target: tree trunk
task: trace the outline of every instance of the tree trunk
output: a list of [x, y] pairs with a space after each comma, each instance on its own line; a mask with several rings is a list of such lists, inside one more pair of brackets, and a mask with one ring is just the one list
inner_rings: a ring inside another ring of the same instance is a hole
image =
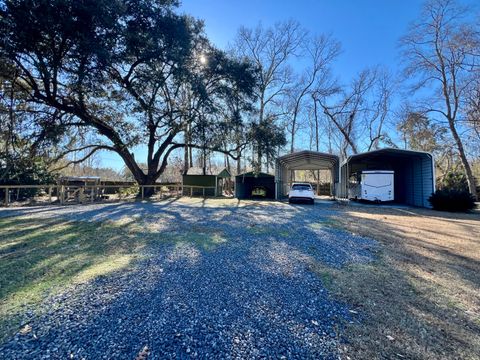
[[[193, 167], [192, 160], [191, 148], [189, 146], [185, 146], [184, 149], [184, 167], [183, 174], [185, 175], [187, 174], [190, 167]], [[188, 123], [187, 125], [186, 123], [184, 132], [185, 144], [189, 144], [191, 142], [190, 135], [190, 128]]]
[[295, 134], [296, 130], [295, 131], [296, 123], [296, 115], [294, 115], [294, 117], [292, 121], [292, 125], [291, 140], [291, 146], [290, 153], [293, 153], [294, 151]]
[[190, 161], [189, 156], [189, 148], [190, 147], [186, 146], [184, 148], [184, 164], [183, 175], [186, 175], [188, 173]]
[[314, 109], [315, 127], [315, 133], [316, 147], [316, 151], [319, 152], [319, 125], [318, 120], [317, 105], [316, 100], [314, 96], [311, 97], [313, 97]]
[[206, 151], [204, 147], [202, 150], [202, 175], [206, 175], [207, 162], [206, 155]]
[[465, 171], [468, 183], [469, 191], [474, 198], [477, 199], [477, 194], [475, 180], [471, 167], [466, 156], [462, 141], [461, 140], [456, 129], [455, 124], [453, 119], [449, 118], [449, 126], [453, 137], [457, 146], [457, 149], [459, 153], [463, 167]]
[[237, 161], [237, 171], [236, 175], [242, 174], [241, 173], [241, 157], [239, 157]]
[[226, 159], [226, 167], [229, 172], [231, 171], [230, 160], [229, 162], [229, 157], [227, 154]]
[[[190, 168], [193, 167], [193, 150], [191, 146], [188, 146], [189, 162], [189, 166]], [[189, 139], [188, 143], [191, 143], [191, 123], [188, 128], [189, 130]]]
[[261, 172], [262, 168], [262, 153], [260, 147], [261, 146], [257, 146], [257, 163], [256, 170], [259, 174]]

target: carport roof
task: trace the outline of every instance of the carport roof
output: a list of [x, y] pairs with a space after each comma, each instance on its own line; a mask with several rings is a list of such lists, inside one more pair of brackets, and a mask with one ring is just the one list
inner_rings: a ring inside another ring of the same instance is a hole
[[411, 156], [430, 157], [431, 159], [432, 155], [426, 152], [420, 151], [402, 149], [388, 148], [384, 148], [386, 149], [381, 149], [352, 155], [347, 158], [348, 159], [342, 163], [344, 164], [353, 160], [361, 160], [370, 158], [370, 159], [386, 155], [397, 157], [409, 157]]
[[279, 157], [276, 160], [277, 164], [285, 168], [292, 170], [309, 170], [326, 169], [330, 169], [336, 165], [339, 161], [339, 157], [335, 155], [331, 154], [305, 150], [303, 151], [296, 152]]
[[269, 174], [261, 172], [257, 172], [251, 171], [252, 172], [248, 172], [241, 174], [236, 175], [236, 178], [249, 177], [253, 177], [257, 178], [262, 177], [274, 177], [274, 175]]

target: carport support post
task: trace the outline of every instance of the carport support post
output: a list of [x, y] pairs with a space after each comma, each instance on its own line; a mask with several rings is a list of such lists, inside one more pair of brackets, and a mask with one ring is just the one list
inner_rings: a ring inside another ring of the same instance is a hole
[[321, 195], [320, 194], [320, 170], [317, 170], [317, 196]]
[[345, 174], [345, 197], [348, 201], [348, 189], [349, 185], [348, 183], [348, 179], [350, 179], [350, 176], [349, 171], [350, 173], [348, 158], [347, 159], [347, 172]]

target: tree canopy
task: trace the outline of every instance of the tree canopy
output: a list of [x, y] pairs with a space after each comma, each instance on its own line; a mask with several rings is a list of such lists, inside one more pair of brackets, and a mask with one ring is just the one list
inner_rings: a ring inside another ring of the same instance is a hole
[[[227, 149], [214, 134], [225, 135], [216, 131], [234, 115], [219, 111], [230, 97], [252, 98], [256, 75], [253, 67], [248, 61], [238, 61], [215, 48], [205, 36], [202, 22], [185, 15], [179, 15], [174, 12], [177, 2], [168, 0], [58, 0], [3, 1], [1, 8], [0, 30], [3, 35], [0, 45], [1, 55], [15, 68], [17, 82], [28, 95], [27, 102], [58, 112], [61, 116], [55, 116], [55, 127], [63, 129], [75, 126], [90, 134], [89, 142], [81, 148], [87, 151], [86, 158], [100, 149], [118, 153], [139, 184], [153, 183], [164, 172], [170, 154], [175, 149], [188, 146], [223, 152], [234, 157], [235, 151], [245, 145], [245, 138], [232, 149]], [[147, 144], [147, 171], [141, 169], [132, 149], [140, 144]], [[64, 154], [77, 149], [65, 148]], [[185, 136], [186, 126], [190, 136]], [[202, 134], [210, 134], [207, 140]], [[39, 125], [48, 125], [40, 120]]]

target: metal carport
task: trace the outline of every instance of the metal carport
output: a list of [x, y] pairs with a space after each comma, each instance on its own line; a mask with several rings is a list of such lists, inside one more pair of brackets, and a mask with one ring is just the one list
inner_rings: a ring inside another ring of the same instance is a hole
[[248, 172], [243, 174], [237, 175], [235, 178], [235, 197], [239, 199], [245, 199], [252, 198], [252, 190], [256, 187], [261, 187], [265, 189], [266, 193], [265, 198], [269, 199], [273, 199], [275, 194], [275, 187], [274, 176], [269, 174], [263, 173]]
[[330, 170], [331, 172], [332, 185], [331, 194], [334, 195], [336, 190], [334, 189], [338, 186], [339, 176], [339, 157], [332, 154], [318, 152], [305, 150], [285, 155], [277, 158], [275, 164], [275, 198], [280, 199], [287, 196], [289, 184], [291, 180], [292, 171], [297, 170]]
[[341, 169], [341, 183], [339, 197], [348, 198], [348, 181], [350, 176], [357, 172], [365, 170], [394, 170], [394, 202], [421, 207], [430, 207], [428, 199], [435, 190], [434, 159], [430, 153], [418, 151], [387, 148], [353, 155], [343, 162]]

